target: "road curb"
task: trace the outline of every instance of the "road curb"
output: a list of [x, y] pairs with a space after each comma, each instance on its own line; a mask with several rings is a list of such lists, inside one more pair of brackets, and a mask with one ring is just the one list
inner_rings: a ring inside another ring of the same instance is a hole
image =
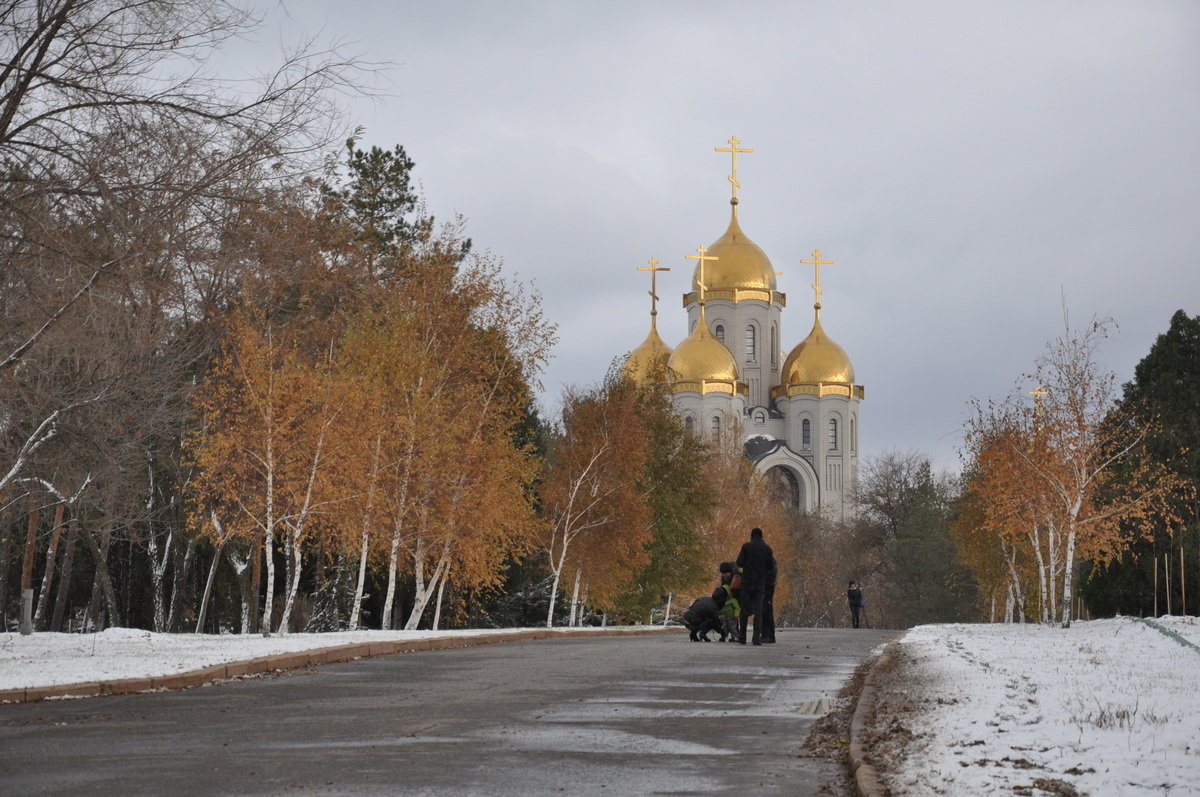
[[0, 690], [0, 703], [26, 703], [55, 698], [78, 698], [133, 694], [141, 692], [187, 688], [217, 681], [264, 673], [285, 671], [378, 656], [472, 647], [506, 642], [533, 641], [565, 636], [618, 636], [678, 633], [686, 629], [676, 626], [618, 630], [586, 628], [566, 629], [537, 629], [476, 636], [439, 637], [423, 639], [363, 642], [267, 656], [215, 665], [187, 672], [146, 678], [134, 678], [7, 690]]
[[877, 693], [876, 674], [880, 667], [890, 662], [899, 640], [893, 640], [886, 645], [882, 653], [871, 666], [866, 676], [851, 719], [849, 749], [850, 769], [859, 797], [883, 797], [890, 793], [881, 780], [875, 767], [866, 760], [865, 737], [869, 721], [873, 713]]

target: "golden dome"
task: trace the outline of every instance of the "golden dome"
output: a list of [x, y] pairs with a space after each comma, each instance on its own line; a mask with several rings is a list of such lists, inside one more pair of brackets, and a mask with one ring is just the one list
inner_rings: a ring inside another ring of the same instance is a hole
[[781, 381], [783, 386], [805, 384], [832, 384], [853, 385], [855, 376], [851, 361], [840, 345], [828, 338], [821, 325], [818, 309], [812, 330], [808, 336], [793, 349], [784, 362]]
[[[774, 268], [763, 250], [745, 235], [738, 222], [735, 205], [731, 213], [731, 220], [726, 231], [707, 251], [711, 257], [705, 265], [704, 274], [707, 294], [711, 295], [715, 292], [745, 290], [776, 291], [776, 280]], [[692, 279], [692, 291], [699, 291], [700, 272], [698, 264]]]
[[661, 383], [667, 381], [666, 372], [668, 361], [674, 351], [662, 340], [657, 331], [654, 317], [652, 315], [650, 332], [644, 341], [629, 353], [621, 369], [623, 375], [638, 385], [643, 386]]
[[[730, 392], [737, 391], [738, 370], [733, 356], [725, 345], [713, 335], [708, 327], [702, 306], [699, 319], [694, 330], [672, 353], [667, 364], [670, 376], [676, 387], [686, 389], [682, 383], [690, 383], [701, 386], [710, 382], [728, 383]], [[695, 392], [708, 392], [703, 389]]]

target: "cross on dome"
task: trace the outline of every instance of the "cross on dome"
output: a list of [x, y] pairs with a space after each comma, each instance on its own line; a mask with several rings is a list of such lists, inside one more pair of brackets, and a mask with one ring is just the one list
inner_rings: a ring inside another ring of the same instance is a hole
[[657, 258], [651, 257], [648, 262], [649, 266], [638, 266], [637, 270], [651, 272], [652, 286], [649, 294], [652, 300], [652, 305], [651, 316], [657, 315], [656, 306], [658, 298], [656, 291], [656, 276], [658, 271], [670, 271], [670, 267], [659, 267]]
[[823, 253], [817, 248], [812, 254], [812, 260], [803, 260], [799, 261], [804, 264], [813, 264], [815, 267], [815, 281], [811, 286], [814, 290], [814, 308], [819, 310], [821, 306], [820, 302], [820, 298], [823, 292], [820, 286], [820, 266], [823, 264], [834, 264], [835, 261], [823, 259]]
[[750, 148], [739, 148], [738, 146], [741, 142], [734, 134], [728, 142], [730, 147], [720, 147], [714, 148], [714, 151], [731, 153], [731, 174], [727, 177], [732, 186], [732, 193], [731, 204], [737, 205], [737, 189], [741, 186], [737, 179], [737, 157], [738, 153], [749, 153], [755, 151]]
[[705, 302], [704, 293], [707, 288], [704, 279], [704, 263], [710, 261], [718, 261], [719, 257], [707, 256], [708, 249], [701, 245], [696, 251], [700, 254], [684, 256], [688, 259], [695, 259], [700, 261], [699, 266], [699, 276], [697, 283], [699, 290], [699, 303], [702, 308]]

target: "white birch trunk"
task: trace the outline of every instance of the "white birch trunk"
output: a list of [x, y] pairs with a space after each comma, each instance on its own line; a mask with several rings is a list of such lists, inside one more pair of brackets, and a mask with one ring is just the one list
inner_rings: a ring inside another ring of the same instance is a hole
[[553, 576], [551, 592], [550, 593], [546, 627], [553, 627], [553, 619], [562, 571], [565, 564], [565, 560], [567, 551], [567, 541], [564, 535], [563, 545], [556, 566], [552, 561], [552, 568]]
[[[266, 474], [267, 480], [266, 493], [266, 520], [264, 528], [264, 543], [266, 595], [262, 618], [260, 625], [263, 636], [270, 636], [272, 629], [275, 586], [274, 546], [275, 542], [274, 531], [275, 522], [274, 511], [274, 462], [273, 455], [274, 445], [272, 425], [268, 423], [266, 458]], [[269, 420], [271, 415], [269, 409]]]
[[[449, 566], [451, 542], [448, 538], [444, 543], [437, 563], [427, 583], [424, 578], [424, 569], [423, 554], [415, 563], [416, 589], [414, 597], [414, 605], [403, 630], [416, 630], [425, 609]], [[416, 550], [423, 553], [423, 545], [419, 543]]]
[[394, 627], [393, 616], [399, 550], [407, 512], [407, 498], [411, 482], [411, 474], [415, 453], [415, 442], [410, 440], [406, 454], [406, 463], [398, 497], [395, 502], [397, 509], [394, 515], [392, 536], [389, 551], [389, 571], [381, 625], [385, 629]]
[[160, 558], [157, 535], [151, 533], [147, 539], [147, 546], [152, 564], [151, 569], [154, 631], [162, 633], [166, 631], [167, 613], [166, 599], [164, 587], [165, 573], [171, 550], [171, 535], [168, 534], [167, 543]]
[[386, 630], [392, 627], [392, 621], [393, 607], [396, 588], [396, 580], [398, 564], [398, 556], [400, 540], [400, 530], [398, 524], [394, 529], [388, 557], [388, 577], [380, 629]]
[[1002, 542], [1002, 548], [1009, 571], [1010, 579], [1008, 587], [1008, 592], [1006, 612], [1007, 622], [1013, 622], [1013, 609], [1015, 608], [1019, 615], [1022, 622], [1024, 621], [1023, 590], [1020, 577], [1015, 567], [1016, 547], [1011, 548]]
[[207, 608], [210, 598], [215, 576], [221, 557], [223, 548], [226, 541], [222, 539], [217, 545], [206, 581], [204, 591], [201, 599], [194, 633], [201, 633], [203, 628], [206, 617]]
[[1065, 560], [1065, 566], [1063, 580], [1062, 607], [1062, 628], [1069, 628], [1071, 623], [1070, 611], [1073, 585], [1073, 560], [1076, 538], [1076, 533], [1072, 529], [1068, 534], [1067, 550]]
[[284, 604], [279, 624], [278, 633], [284, 636], [290, 632], [290, 620], [299, 586], [302, 567], [301, 544], [299, 534], [293, 531], [285, 539], [285, 549], [288, 556], [288, 578]]
[[382, 435], [377, 435], [373, 454], [367, 503], [364, 513], [357, 580], [349, 623], [349, 630], [357, 630], [360, 624], [361, 608], [364, 594], [371, 523], [378, 482], [379, 464], [381, 455]]
[[[324, 418], [313, 455], [307, 480], [305, 494], [302, 504], [294, 520], [289, 523], [288, 549], [290, 554], [289, 561], [289, 572], [290, 578], [284, 607], [280, 623], [280, 632], [287, 634], [291, 616], [299, 586], [302, 568], [302, 544], [305, 525], [314, 508], [314, 492], [319, 469], [322, 462], [323, 448], [327, 431], [339, 412], [335, 411]], [[327, 413], [329, 408], [327, 403], [324, 408]]]
[[437, 592], [437, 598], [435, 604], [435, 609], [432, 627], [434, 631], [439, 630], [441, 612], [442, 610], [444, 594], [444, 589], [447, 579], [445, 576], [440, 581]]
[[44, 571], [32, 620], [33, 628], [38, 629], [43, 627], [45, 620], [45, 614], [48, 608], [49, 596], [54, 577], [58, 546], [64, 527], [65, 504], [59, 503], [56, 509], [54, 528], [47, 546]]
[[1045, 560], [1041, 544], [1040, 530], [1035, 526], [1029, 535], [1031, 546], [1034, 552], [1039, 583], [1039, 603], [1038, 608], [1039, 622], [1045, 623], [1049, 621], [1047, 597], [1047, 580]]
[[1049, 615], [1049, 623], [1057, 616], [1057, 581], [1059, 562], [1057, 547], [1057, 537], [1055, 523], [1052, 521], [1047, 524], [1047, 543], [1049, 564], [1048, 583]]
[[359, 562], [356, 584], [348, 630], [359, 630], [362, 602], [364, 598], [365, 581], [367, 567], [369, 544], [369, 533], [364, 529], [361, 539]]
[[234, 570], [237, 577], [241, 594], [240, 630], [241, 634], [249, 634], [251, 626], [252, 604], [247, 598], [242, 580], [246, 569], [251, 566], [251, 554], [253, 547], [252, 545], [244, 559], [238, 559], [236, 553], [232, 548], [226, 551], [227, 560]]
[[580, 591], [581, 571], [577, 567], [575, 574], [572, 596], [570, 604], [570, 609], [568, 627], [576, 627], [579, 622], [578, 612], [579, 608], [579, 597]]
[[1082, 506], [1082, 498], [1075, 501], [1069, 516], [1067, 536], [1067, 547], [1064, 565], [1062, 612], [1062, 628], [1070, 628], [1070, 611], [1073, 583], [1073, 563], [1076, 541], [1075, 521]]

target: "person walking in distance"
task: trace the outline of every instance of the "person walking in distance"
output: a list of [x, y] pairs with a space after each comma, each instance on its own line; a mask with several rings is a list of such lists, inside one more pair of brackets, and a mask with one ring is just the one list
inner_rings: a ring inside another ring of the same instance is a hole
[[739, 626], [741, 644], [745, 644], [749, 617], [754, 615], [753, 645], [762, 645], [764, 591], [770, 574], [776, 568], [772, 549], [763, 539], [763, 531], [759, 528], [753, 528], [749, 541], [743, 545], [735, 562], [742, 572], [741, 612]]
[[852, 614], [852, 628], [860, 628], [860, 614], [865, 604], [865, 600], [861, 589], [855, 581], [851, 580], [847, 592], [849, 607]]

